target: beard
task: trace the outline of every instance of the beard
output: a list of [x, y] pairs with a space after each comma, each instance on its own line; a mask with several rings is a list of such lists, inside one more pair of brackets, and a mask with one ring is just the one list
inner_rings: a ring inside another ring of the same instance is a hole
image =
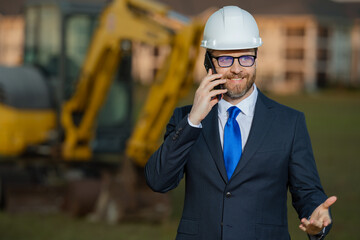
[[245, 86], [239, 85], [241, 84], [236, 85], [231, 88], [230, 87], [226, 82], [224, 85], [224, 86], [228, 91], [224, 94], [229, 98], [234, 100], [239, 99], [246, 95], [252, 87], [255, 81], [256, 77], [256, 72], [254, 72], [254, 73], [251, 77], [249, 74], [237, 75], [232, 75], [226, 76], [226, 79], [230, 79], [243, 78], [246, 82]]

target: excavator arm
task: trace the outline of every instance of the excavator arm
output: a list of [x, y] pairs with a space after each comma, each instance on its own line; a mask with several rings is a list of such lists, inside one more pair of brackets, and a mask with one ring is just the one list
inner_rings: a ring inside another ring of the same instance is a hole
[[142, 111], [138, 121], [128, 142], [126, 153], [132, 160], [140, 166], [144, 166], [150, 156], [156, 149], [159, 145], [159, 139], [179, 99], [185, 95], [189, 90], [193, 82], [194, 69], [198, 54], [203, 28], [203, 23], [194, 19], [192, 23], [182, 29], [175, 37], [172, 51], [164, 68], [157, 74], [155, 83], [151, 88], [145, 105]]
[[[173, 44], [173, 52], [167, 65], [162, 72], [158, 74], [158, 82], [168, 82], [165, 87], [154, 86], [142, 118], [135, 129], [134, 136], [130, 142], [129, 149], [134, 149], [133, 145], [147, 145], [147, 141], [153, 141], [163, 125], [164, 120], [160, 119], [157, 125], [153, 125], [153, 119], [159, 117], [160, 103], [166, 101], [175, 102], [174, 97], [164, 96], [166, 92], [175, 87], [170, 80], [177, 82], [178, 89], [182, 87], [184, 79], [188, 79], [188, 68], [192, 63], [188, 55], [194, 40], [190, 37], [190, 42], [187, 38], [195, 33], [193, 28], [188, 27], [182, 30], [180, 34], [176, 34], [176, 29], [169, 28], [169, 21], [175, 21], [169, 17], [171, 11], [164, 5], [150, 1], [140, 0], [115, 0], [102, 13], [99, 24], [92, 41], [79, 79], [77, 88], [72, 98], [63, 105], [61, 120], [65, 133], [65, 140], [63, 146], [63, 157], [68, 160], [73, 159], [81, 159], [86, 160], [91, 157], [90, 141], [93, 139], [96, 117], [106, 97], [117, 67], [123, 53], [121, 43], [125, 41], [137, 41], [157, 46]], [[73, 116], [78, 113], [82, 116], [79, 123], [75, 124]], [[161, 111], [167, 113], [175, 104], [171, 104]], [[148, 116], [152, 116], [150, 123], [140, 124], [149, 121]], [[179, 21], [177, 25], [181, 28], [184, 24]], [[156, 128], [156, 134], [152, 133]], [[137, 155], [135, 159], [141, 159]], [[143, 159], [136, 162], [143, 162]], [[146, 150], [141, 147], [141, 151]]]

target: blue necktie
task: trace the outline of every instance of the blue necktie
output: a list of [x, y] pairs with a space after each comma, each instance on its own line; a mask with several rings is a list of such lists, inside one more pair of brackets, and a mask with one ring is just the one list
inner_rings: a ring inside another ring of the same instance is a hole
[[224, 130], [224, 137], [223, 150], [224, 156], [225, 166], [227, 173], [228, 179], [230, 179], [241, 157], [242, 151], [242, 147], [241, 132], [237, 121], [236, 120], [237, 115], [242, 111], [234, 105], [228, 109], [229, 117], [226, 123]]

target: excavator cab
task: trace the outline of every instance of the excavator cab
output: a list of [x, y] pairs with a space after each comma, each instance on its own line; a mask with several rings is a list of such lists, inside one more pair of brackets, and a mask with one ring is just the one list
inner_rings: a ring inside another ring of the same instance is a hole
[[[38, 133], [43, 132], [36, 140], [32, 141], [27, 138], [33, 134], [26, 133], [27, 129], [20, 130], [24, 136], [17, 148], [8, 153], [9, 149], [4, 147], [0, 154], [5, 155], [18, 155], [29, 149], [28, 145], [34, 145], [31, 149], [37, 152], [39, 148], [44, 152], [44, 145], [40, 148], [36, 147], [38, 143], [62, 144], [64, 137], [64, 132], [60, 123], [63, 104], [71, 98], [76, 90], [79, 77], [94, 31], [98, 24], [99, 15], [106, 5], [106, 1], [58, 0], [54, 1], [46, 0], [28, 0], [24, 11], [26, 24], [24, 53], [23, 58], [24, 66], [12, 69], [2, 67], [0, 81], [5, 96], [13, 95], [10, 98], [17, 99], [18, 105], [26, 107], [10, 106], [13, 112], [9, 115], [24, 119], [22, 114], [26, 111], [36, 122], [43, 121], [37, 130]], [[90, 145], [93, 153], [116, 153], [123, 152], [126, 140], [131, 132], [131, 100], [132, 96], [131, 65], [131, 43], [122, 43], [122, 56], [103, 105], [96, 117], [96, 131]], [[81, 121], [82, 112], [72, 113], [72, 119], [75, 124]], [[22, 93], [18, 91], [11, 91], [16, 81], [16, 86], [28, 86]], [[44, 114], [44, 108], [52, 117], [37, 118], [37, 110]], [[34, 124], [28, 124], [22, 128], [33, 128]], [[34, 103], [41, 102], [44, 107], [40, 108]], [[24, 73], [12, 78], [14, 72]], [[12, 126], [6, 127], [2, 124], [11, 134]], [[10, 138], [4, 137], [3, 142]]]
[[68, 1], [48, 1], [28, 1], [25, 10], [25, 20], [26, 24], [24, 56], [24, 64], [29, 64], [38, 67], [49, 81], [53, 81], [52, 83], [56, 88], [56, 94], [59, 101], [60, 102], [69, 98], [74, 90], [77, 78], [87, 50], [97, 19], [101, 5], [83, 8], [79, 5]]

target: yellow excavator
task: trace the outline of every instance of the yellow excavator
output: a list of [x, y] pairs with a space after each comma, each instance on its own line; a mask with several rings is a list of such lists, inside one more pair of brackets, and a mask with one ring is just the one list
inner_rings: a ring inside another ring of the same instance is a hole
[[[118, 181], [122, 183], [119, 187], [121, 193], [115, 194], [110, 193], [116, 181], [103, 172], [95, 206], [95, 218], [101, 218], [111, 202], [117, 201], [123, 208], [115, 219], [120, 219], [122, 215], [137, 209], [143, 205], [153, 205], [144, 202], [145, 196], [139, 197], [138, 191], [139, 185], [137, 169], [142, 169], [151, 153], [158, 147], [160, 137], [167, 122], [179, 99], [187, 93], [193, 83], [193, 74], [204, 24], [200, 19], [189, 20], [160, 3], [146, 0], [115, 0], [107, 4], [99, 2], [84, 5], [82, 1], [33, 1], [29, 0], [25, 9], [26, 33], [24, 53], [24, 66], [15, 68], [0, 67], [0, 160], [7, 162], [17, 158], [29, 152], [50, 156], [58, 162], [90, 162], [94, 159], [100, 160], [103, 153], [117, 155], [125, 153], [125, 159], [120, 174], [115, 174]], [[136, 125], [132, 126], [133, 119], [131, 67], [131, 51], [133, 41], [156, 46], [170, 46], [171, 50], [156, 76]], [[67, 201], [80, 212], [81, 201], [71, 197]], [[154, 197], [154, 202], [161, 202], [158, 197]], [[116, 199], [122, 199], [125, 194], [128, 198], [121, 201]], [[98, 10], [102, 9], [100, 18]]]

